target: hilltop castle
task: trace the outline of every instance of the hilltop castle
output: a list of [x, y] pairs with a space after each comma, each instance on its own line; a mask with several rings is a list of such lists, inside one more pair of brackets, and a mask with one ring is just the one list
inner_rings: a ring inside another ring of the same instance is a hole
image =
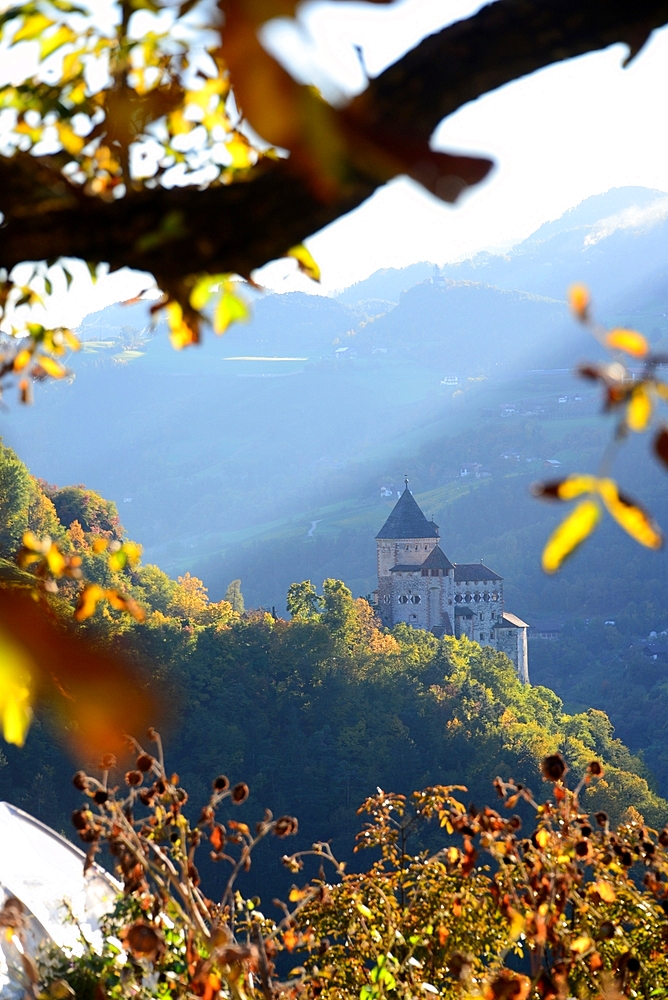
[[519, 680], [529, 683], [527, 639], [528, 624], [504, 610], [503, 579], [483, 564], [452, 564], [440, 547], [438, 525], [427, 519], [409, 490], [407, 479], [405, 489], [377, 536], [377, 569], [378, 573], [377, 610], [385, 626], [392, 627], [400, 622], [430, 631], [439, 638], [445, 635], [463, 636], [507, 654], [514, 664]]

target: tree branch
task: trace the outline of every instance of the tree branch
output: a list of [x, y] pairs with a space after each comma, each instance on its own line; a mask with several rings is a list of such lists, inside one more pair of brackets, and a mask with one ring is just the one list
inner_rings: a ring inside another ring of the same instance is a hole
[[[54, 185], [58, 162], [22, 154], [0, 160], [0, 210], [5, 216], [0, 232], [0, 264], [8, 269], [21, 261], [73, 257], [151, 271], [163, 289], [177, 288], [184, 275], [197, 272], [250, 274], [251, 270], [283, 255], [286, 250], [362, 203], [383, 181], [370, 169], [351, 167], [334, 200], [322, 202], [293, 170], [289, 161], [263, 162], [245, 181], [225, 187], [144, 190], [110, 203], [86, 196], [62, 178]], [[499, 0], [473, 16], [430, 36], [375, 79], [344, 113], [356, 128], [391, 137], [396, 144], [429, 138], [441, 120], [469, 101], [547, 65], [624, 41], [635, 54], [653, 30], [668, 22], [668, 0]], [[452, 157], [453, 201], [463, 186], [462, 175], [478, 179], [487, 171], [476, 159]]]

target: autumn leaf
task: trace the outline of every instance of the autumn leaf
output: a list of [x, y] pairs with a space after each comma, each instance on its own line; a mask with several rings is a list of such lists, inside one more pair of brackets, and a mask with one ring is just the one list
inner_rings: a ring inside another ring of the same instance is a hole
[[316, 261], [306, 247], [302, 243], [292, 248], [286, 252], [286, 256], [294, 258], [298, 264], [299, 270], [314, 281], [319, 282], [321, 277], [320, 269]]
[[23, 746], [32, 717], [31, 707], [34, 665], [26, 650], [16, 643], [4, 630], [0, 630], [0, 717], [2, 724], [3, 736], [6, 742], [18, 746]]
[[643, 335], [636, 331], [620, 328], [616, 328], [606, 334], [604, 340], [607, 347], [612, 350], [620, 350], [635, 357], [644, 357], [649, 351], [649, 345], [646, 339]]
[[641, 432], [647, 429], [652, 415], [652, 400], [645, 386], [642, 384], [632, 391], [626, 414], [626, 421], [630, 429], [635, 432]]
[[594, 943], [591, 938], [586, 935], [582, 935], [573, 940], [570, 946], [572, 951], [580, 955], [585, 953], [592, 947]]
[[288, 929], [283, 936], [283, 942], [288, 951], [292, 952], [298, 943], [298, 936], [293, 929]]
[[590, 303], [590, 296], [587, 287], [582, 284], [573, 284], [568, 291], [568, 299], [570, 308], [577, 318], [584, 322], [588, 317], [588, 311]]
[[542, 564], [544, 571], [551, 574], [557, 571], [563, 563], [592, 532], [596, 527], [600, 519], [601, 513], [599, 504], [592, 500], [585, 500], [574, 509], [549, 538], [542, 555]]
[[299, 889], [295, 887], [290, 892], [288, 897], [290, 902], [298, 902], [306, 898], [309, 894], [309, 889]]
[[543, 499], [556, 499], [567, 501], [575, 498], [581, 495], [594, 492], [596, 488], [596, 477], [589, 475], [571, 475], [565, 479], [544, 483], [532, 484], [531, 491], [533, 496]]
[[94, 614], [98, 604], [105, 596], [104, 589], [98, 585], [93, 583], [86, 586], [79, 596], [77, 606], [74, 615], [75, 620], [80, 622], [89, 618]]
[[177, 301], [170, 301], [164, 307], [167, 323], [170, 333], [170, 339], [172, 344], [175, 349], [180, 350], [199, 341], [198, 332], [190, 325], [184, 319], [182, 306]]
[[596, 891], [604, 902], [611, 903], [615, 902], [617, 897], [613, 887], [610, 883], [603, 881], [598, 881], [593, 885], [593, 890]]
[[232, 282], [226, 282], [221, 297], [214, 314], [214, 330], [219, 335], [225, 332], [232, 323], [247, 321], [251, 315], [246, 303], [233, 291]]
[[32, 352], [27, 349], [22, 349], [16, 356], [13, 363], [13, 370], [16, 372], [20, 372], [30, 363], [32, 356]]
[[652, 549], [661, 549], [663, 542], [662, 533], [650, 514], [628, 497], [618, 492], [617, 484], [612, 479], [603, 479], [598, 482], [598, 491], [611, 515], [624, 529], [632, 537], [641, 544]]
[[53, 378], [60, 379], [67, 375], [67, 369], [60, 364], [60, 363], [46, 355], [40, 355], [35, 357], [35, 360], [45, 372]]
[[535, 836], [536, 842], [541, 849], [544, 849], [547, 845], [549, 841], [549, 832], [544, 828], [542, 828], [537, 831]]
[[24, 18], [23, 24], [14, 34], [11, 45], [14, 45], [22, 41], [31, 41], [37, 38], [50, 27], [56, 23], [42, 13], [35, 13]]
[[156, 714], [155, 704], [140, 687], [133, 671], [119, 658], [100, 651], [84, 639], [69, 632], [47, 607], [16, 591], [0, 590], [0, 711], [6, 736], [17, 743], [24, 738], [30, 720], [31, 704], [47, 699], [62, 718], [65, 731], [80, 751], [100, 753], [120, 751], [124, 747], [126, 731], [142, 731]]

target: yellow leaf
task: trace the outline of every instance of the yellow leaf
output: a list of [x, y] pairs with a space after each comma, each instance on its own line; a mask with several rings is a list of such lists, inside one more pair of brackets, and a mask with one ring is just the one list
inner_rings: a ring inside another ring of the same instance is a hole
[[0, 717], [5, 741], [16, 746], [23, 746], [32, 717], [31, 700], [31, 687], [32, 681], [31, 662], [27, 654], [4, 633], [0, 630]]
[[56, 31], [47, 38], [43, 38], [40, 43], [40, 61], [46, 58], [60, 47], [73, 41], [78, 37], [72, 29], [65, 25], [60, 25]]
[[358, 910], [362, 915], [368, 919], [371, 919], [373, 915], [371, 910], [364, 904], [359, 901], [356, 905]]
[[635, 432], [641, 432], [646, 430], [652, 415], [652, 400], [644, 385], [641, 385], [633, 390], [628, 406], [626, 416], [626, 421], [630, 429]]
[[581, 284], [573, 284], [568, 291], [568, 298], [570, 307], [573, 312], [579, 319], [584, 321], [587, 318], [590, 301], [590, 296], [587, 287]]
[[594, 492], [596, 488], [596, 477], [588, 475], [571, 475], [560, 484], [557, 491], [560, 499], [565, 500], [570, 500], [584, 494]]
[[167, 322], [170, 332], [170, 337], [173, 347], [178, 350], [196, 342], [197, 340], [196, 334], [184, 320], [182, 308], [179, 303], [172, 301], [165, 306], [165, 310]]
[[247, 304], [231, 290], [232, 282], [226, 282], [223, 293], [214, 313], [214, 329], [217, 334], [223, 334], [233, 322], [243, 322], [248, 320], [250, 316], [250, 311]]
[[69, 123], [60, 120], [56, 125], [59, 140], [64, 149], [71, 155], [75, 156], [79, 154], [85, 145], [86, 140], [76, 134]]
[[448, 849], [447, 854], [447, 859], [450, 864], [455, 864], [459, 859], [459, 849], [453, 846]]
[[591, 938], [586, 935], [582, 935], [572, 941], [570, 946], [572, 951], [576, 952], [578, 954], [583, 954], [593, 946], [593, 942]]
[[82, 621], [89, 618], [93, 615], [100, 600], [105, 596], [104, 591], [98, 584], [89, 584], [84, 589], [80, 595], [74, 616], [77, 621]]
[[250, 167], [254, 161], [251, 152], [251, 148], [246, 140], [241, 135], [235, 134], [232, 139], [226, 143], [226, 148], [231, 157], [231, 162], [230, 166], [234, 169], [244, 169]]
[[297, 261], [300, 271], [313, 280], [319, 283], [321, 276], [320, 268], [311, 254], [304, 245], [300, 244], [287, 251], [286, 256], [294, 258]]
[[300, 901], [305, 898], [308, 894], [308, 890], [302, 889], [293, 888], [289, 894], [289, 902], [296, 902]]
[[35, 39], [47, 29], [56, 23], [49, 18], [42, 14], [36, 13], [25, 18], [22, 25], [13, 36], [12, 45], [22, 41], [30, 41]]
[[610, 514], [624, 529], [628, 534], [641, 544], [652, 549], [661, 549], [663, 542], [662, 534], [658, 526], [647, 512], [628, 497], [618, 492], [617, 484], [612, 479], [601, 479], [598, 485], [598, 490]]
[[67, 369], [63, 367], [60, 363], [45, 355], [40, 355], [35, 359], [47, 374], [56, 379], [63, 378], [67, 373]]
[[538, 845], [542, 850], [546, 847], [549, 840], [549, 833], [546, 829], [542, 828], [537, 831], [535, 837]]
[[616, 894], [614, 889], [610, 883], [603, 881], [595, 882], [593, 889], [598, 892], [599, 895], [604, 902], [611, 903], [616, 901]]
[[592, 500], [585, 500], [578, 505], [559, 526], [549, 538], [542, 555], [542, 566], [545, 572], [554, 573], [559, 569], [567, 557], [571, 555], [580, 544], [588, 537], [598, 524], [601, 514], [599, 504]]
[[46, 556], [48, 567], [51, 574], [55, 577], [61, 576], [67, 564], [66, 560], [56, 544], [52, 543], [47, 551]]
[[523, 932], [525, 927], [525, 919], [519, 912], [509, 907], [508, 915], [510, 920], [510, 935], [513, 940], [517, 940]]
[[23, 348], [14, 359], [13, 368], [15, 372], [19, 372], [25, 368], [29, 364], [32, 357], [31, 351]]
[[108, 539], [104, 538], [96, 538], [92, 543], [92, 548], [94, 553], [100, 553], [106, 550], [109, 544]]
[[605, 342], [607, 347], [612, 350], [620, 350], [635, 357], [644, 357], [649, 351], [649, 345], [645, 337], [640, 332], [621, 328], [610, 331], [605, 337]]

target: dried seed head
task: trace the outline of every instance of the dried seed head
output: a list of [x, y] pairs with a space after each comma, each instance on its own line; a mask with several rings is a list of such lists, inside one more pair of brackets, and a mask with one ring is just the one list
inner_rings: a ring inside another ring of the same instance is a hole
[[95, 791], [93, 799], [96, 804], [101, 805], [107, 802], [109, 798], [108, 792], [102, 789]]
[[561, 780], [566, 771], [566, 765], [560, 754], [553, 754], [544, 758], [541, 764], [541, 769], [544, 779], [555, 782]]
[[226, 791], [229, 787], [230, 783], [228, 778], [224, 775], [220, 775], [215, 779], [213, 783], [213, 787], [216, 792], [222, 792]]
[[131, 952], [134, 958], [154, 960], [164, 947], [164, 941], [161, 932], [145, 921], [139, 920], [124, 932], [122, 939], [124, 947]]
[[608, 821], [608, 815], [604, 811], [600, 811], [595, 814], [596, 821], [602, 828], [606, 825]]
[[142, 753], [137, 757], [136, 764], [136, 768], [140, 771], [146, 773], [150, 770], [154, 762], [154, 758], [150, 754]]
[[75, 810], [72, 814], [72, 823], [75, 829], [79, 831], [86, 829], [88, 827], [89, 823], [84, 810]]
[[277, 818], [273, 831], [274, 834], [279, 837], [284, 837], [296, 834], [298, 830], [298, 821], [295, 817], [285, 816]]
[[126, 783], [131, 786], [137, 786], [141, 784], [143, 780], [143, 774], [138, 770], [131, 770], [126, 773], [125, 778]]
[[239, 783], [233, 787], [231, 795], [233, 803], [238, 805], [244, 802], [249, 797], [249, 787], [244, 783]]
[[603, 769], [599, 761], [592, 761], [588, 766], [589, 773], [593, 776], [601, 776], [603, 772]]
[[75, 774], [72, 779], [74, 787], [80, 791], [86, 791], [87, 787], [87, 774], [82, 770], [78, 770]]
[[115, 755], [111, 753], [108, 753], [103, 755], [99, 765], [100, 770], [109, 770], [115, 767], [117, 762]]

